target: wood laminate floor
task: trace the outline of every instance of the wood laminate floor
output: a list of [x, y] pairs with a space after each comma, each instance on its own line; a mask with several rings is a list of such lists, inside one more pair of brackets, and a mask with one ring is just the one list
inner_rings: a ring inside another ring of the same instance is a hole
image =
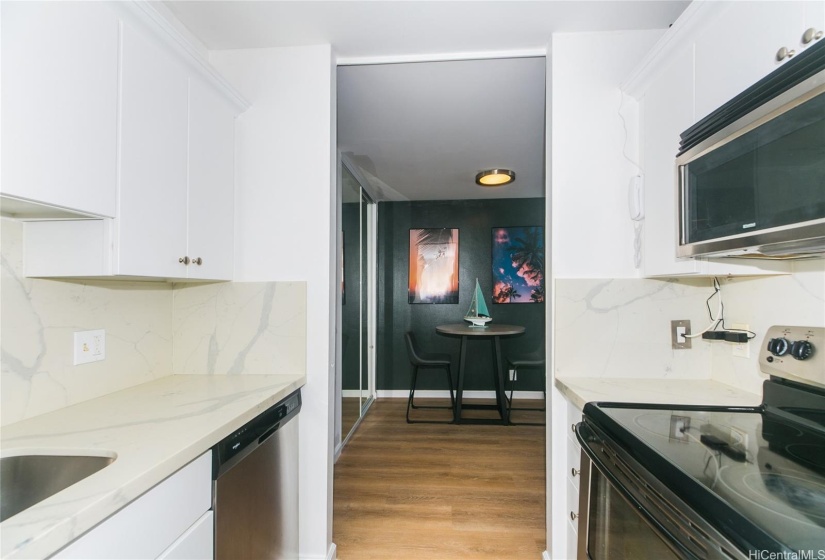
[[[406, 424], [405, 419], [406, 399], [382, 399], [375, 402], [335, 465], [333, 538], [339, 560], [471, 559], [520, 560], [538, 560], [545, 549], [545, 429], [540, 426], [504, 426], [429, 424]], [[543, 413], [522, 413], [522, 421], [543, 418]], [[414, 411], [418, 414], [439, 415], [443, 411]]]

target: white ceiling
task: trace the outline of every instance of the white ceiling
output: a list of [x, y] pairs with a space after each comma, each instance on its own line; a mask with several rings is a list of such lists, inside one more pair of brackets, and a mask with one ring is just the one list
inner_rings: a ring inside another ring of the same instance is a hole
[[[341, 152], [353, 154], [359, 166], [405, 197], [414, 200], [443, 200], [543, 196], [545, 76], [545, 58], [526, 58], [377, 65], [343, 66], [338, 69], [338, 141]], [[477, 186], [473, 180], [477, 171], [490, 168], [504, 168], [516, 171], [516, 181], [510, 186], [495, 188]]]
[[[374, 187], [382, 191], [382, 198], [419, 200], [528, 197], [544, 196], [544, 61], [543, 57], [494, 59], [512, 54], [543, 53], [554, 32], [599, 31], [667, 28], [685, 8], [689, 1], [538, 1], [440, 1], [320, 1], [165, 1], [164, 5], [210, 50], [331, 44], [339, 61], [338, 82], [338, 149], [350, 153]], [[516, 183], [497, 190], [474, 185], [474, 173], [487, 167], [505, 167], [516, 171]], [[444, 62], [357, 65], [391, 60], [453, 60]]]

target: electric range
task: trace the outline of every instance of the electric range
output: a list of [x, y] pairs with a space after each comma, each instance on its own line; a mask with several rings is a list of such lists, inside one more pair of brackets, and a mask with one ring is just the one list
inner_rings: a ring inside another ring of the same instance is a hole
[[583, 466], [580, 493], [579, 558], [673, 558], [810, 559], [825, 560], [825, 328], [776, 326], [769, 329], [759, 355], [760, 368], [771, 377], [764, 383], [761, 407], [732, 407], [611, 403], [588, 403], [576, 432], [583, 449]]

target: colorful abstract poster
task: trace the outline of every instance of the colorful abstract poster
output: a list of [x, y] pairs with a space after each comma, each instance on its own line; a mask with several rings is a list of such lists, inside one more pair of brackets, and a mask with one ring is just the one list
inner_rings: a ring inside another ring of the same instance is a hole
[[545, 299], [544, 268], [545, 255], [544, 246], [544, 226], [534, 227], [501, 227], [492, 229], [492, 245], [493, 303], [543, 303]]
[[410, 229], [410, 249], [408, 299], [409, 303], [457, 304], [459, 300], [458, 235], [459, 229]]

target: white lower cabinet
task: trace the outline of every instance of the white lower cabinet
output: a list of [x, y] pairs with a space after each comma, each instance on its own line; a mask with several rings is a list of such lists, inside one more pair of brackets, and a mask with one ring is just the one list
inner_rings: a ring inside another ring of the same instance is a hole
[[61, 559], [112, 560], [129, 559], [166, 558], [211, 559], [212, 533], [211, 490], [211, 450], [184, 467], [55, 554], [52, 558]]
[[582, 411], [575, 405], [566, 399], [559, 390], [554, 387], [552, 391], [552, 399], [554, 426], [552, 452], [552, 546], [551, 557], [557, 560], [571, 560], [576, 558], [578, 537], [579, 491], [579, 474], [581, 449], [572, 428], [582, 419]]
[[213, 510], [206, 513], [178, 539], [157, 558], [160, 560], [212, 560], [214, 556], [214, 519]]

